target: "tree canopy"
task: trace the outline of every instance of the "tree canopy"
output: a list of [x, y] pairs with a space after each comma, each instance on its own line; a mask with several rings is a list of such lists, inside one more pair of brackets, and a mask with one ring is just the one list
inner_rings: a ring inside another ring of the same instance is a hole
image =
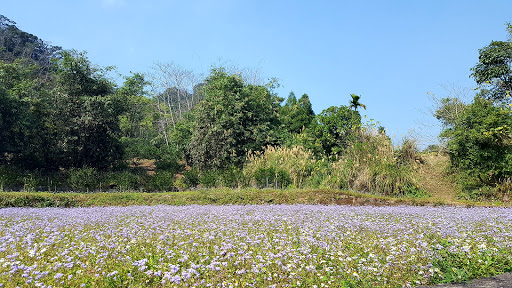
[[473, 67], [471, 76], [475, 79], [476, 83], [482, 85], [490, 86], [487, 92], [484, 96], [490, 99], [499, 100], [503, 100], [510, 96], [512, 89], [512, 24], [507, 23], [507, 29], [510, 37], [508, 41], [493, 41], [487, 46], [479, 50], [479, 62]]
[[196, 119], [193, 129], [190, 147], [190, 152], [193, 164], [201, 169], [220, 168], [232, 165], [241, 165], [249, 151], [261, 151], [265, 145], [276, 144], [278, 121], [277, 108], [274, 103], [269, 90], [264, 86], [248, 84], [239, 75], [226, 73], [223, 69], [213, 69], [210, 75], [206, 80], [202, 89], [205, 97], [197, 106], [194, 112]]

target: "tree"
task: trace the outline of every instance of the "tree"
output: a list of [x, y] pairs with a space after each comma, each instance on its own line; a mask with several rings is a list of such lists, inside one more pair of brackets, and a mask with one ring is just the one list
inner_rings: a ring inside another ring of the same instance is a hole
[[219, 169], [234, 165], [240, 166], [244, 161], [248, 151], [261, 151], [264, 146], [276, 143], [276, 130], [278, 126], [277, 107], [269, 90], [263, 86], [247, 84], [238, 74], [228, 74], [222, 69], [212, 69], [210, 77], [206, 79], [203, 91], [205, 98], [197, 106], [194, 111], [195, 119], [190, 146], [190, 154], [193, 164], [200, 169]]
[[470, 70], [474, 72], [471, 75], [479, 85], [486, 85], [490, 86], [485, 95], [486, 98], [501, 101], [509, 97], [512, 90], [512, 24], [507, 23], [507, 28], [510, 38], [508, 41], [492, 41], [491, 44], [479, 50], [479, 62]]
[[463, 103], [461, 99], [456, 97], [446, 97], [448, 98], [443, 98], [439, 100], [436, 109], [434, 113], [434, 117], [440, 121], [444, 127], [452, 127], [457, 124], [458, 119], [464, 111], [467, 105]]
[[355, 112], [356, 111], [357, 111], [360, 106], [366, 110], [366, 106], [358, 101], [362, 97], [354, 94], [352, 94], [350, 95], [352, 99], [349, 103], [350, 104], [350, 108], [353, 108]]
[[285, 130], [292, 134], [297, 134], [310, 125], [313, 120], [315, 116], [309, 98], [307, 94], [303, 94], [301, 98], [297, 100], [294, 93], [292, 91], [284, 105], [280, 110], [280, 119]]
[[51, 145], [48, 145], [47, 128], [44, 122], [47, 112], [49, 103], [47, 102], [48, 91], [43, 88], [38, 80], [38, 65], [28, 63], [24, 60], [17, 60], [12, 63], [0, 62], [0, 161], [6, 164], [13, 163], [29, 169], [44, 167], [46, 162]]
[[355, 132], [361, 127], [361, 117], [359, 113], [350, 109], [348, 106], [331, 106], [317, 115], [317, 125], [314, 126], [314, 133], [317, 139], [320, 143], [326, 156], [329, 156], [337, 154], [343, 151], [349, 144], [351, 142], [355, 140]]
[[[503, 107], [481, 97], [476, 96], [471, 104], [465, 106], [453, 121], [442, 131], [441, 136], [447, 140], [447, 147], [449, 152], [452, 165], [472, 175], [476, 175], [481, 180], [483, 184], [493, 184], [507, 177], [512, 177], [512, 146], [511, 142], [512, 138], [512, 120], [509, 110]], [[450, 101], [446, 105], [451, 105]]]
[[75, 51], [62, 51], [60, 60], [56, 63], [56, 85], [52, 92], [53, 110], [49, 116], [46, 123], [50, 130], [54, 147], [58, 147], [53, 156], [59, 167], [67, 168], [72, 167], [80, 168], [84, 166], [103, 169], [109, 167], [122, 158], [122, 147], [119, 141], [120, 135], [119, 116], [123, 114], [125, 107], [119, 97], [114, 94], [115, 86], [113, 82], [107, 78], [108, 68], [100, 68], [93, 66], [84, 53], [79, 53]]
[[[15, 98], [10, 95], [4, 85], [0, 85], [0, 154], [0, 163], [5, 165], [8, 161], [9, 155], [12, 155], [15, 151], [16, 144], [14, 134], [14, 127], [17, 121], [16, 121], [19, 102]], [[1, 76], [6, 75], [2, 72], [4, 63], [0, 61], [0, 81], [3, 80]]]
[[153, 102], [147, 95], [145, 88], [149, 83], [141, 73], [136, 73], [129, 77], [125, 77], [125, 81], [122, 87], [115, 92], [120, 98], [121, 102], [125, 105], [125, 112], [120, 117], [120, 123], [122, 136], [128, 138], [149, 138], [153, 129], [154, 110], [152, 106]]
[[197, 93], [195, 87], [198, 83], [199, 77], [192, 71], [184, 68], [172, 62], [168, 63], [157, 63], [153, 68], [153, 72], [150, 76], [153, 96], [157, 104], [157, 109], [160, 114], [162, 132], [167, 139], [167, 130], [170, 126], [174, 128], [177, 122], [181, 120], [186, 112], [191, 111], [194, 106], [201, 100], [201, 94]]

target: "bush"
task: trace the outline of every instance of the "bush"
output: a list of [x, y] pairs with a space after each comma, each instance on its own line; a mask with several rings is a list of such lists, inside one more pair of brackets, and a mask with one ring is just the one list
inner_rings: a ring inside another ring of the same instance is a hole
[[197, 168], [194, 167], [189, 170], [184, 172], [183, 175], [184, 175], [183, 180], [186, 186], [189, 187], [195, 187], [199, 185], [201, 181], [200, 182], [199, 172]]
[[396, 159], [398, 163], [404, 165], [408, 165], [412, 164], [417, 160], [421, 161], [421, 157], [419, 155], [419, 150], [415, 139], [405, 138], [407, 139], [404, 139], [401, 146], [394, 152], [395, 156]]
[[84, 167], [82, 168], [73, 168], [69, 170], [69, 178], [68, 183], [74, 190], [79, 191], [84, 191], [88, 192], [99, 188], [100, 179], [96, 169], [88, 167]]
[[127, 159], [139, 158], [144, 159], [155, 159], [160, 153], [159, 149], [154, 145], [151, 144], [149, 140], [136, 138], [135, 139], [131, 138], [124, 137], [120, 139], [124, 149], [124, 158]]
[[173, 191], [177, 189], [175, 189], [173, 180], [174, 174], [171, 173], [166, 171], [156, 171], [155, 174], [148, 177], [147, 182], [145, 188], [149, 191]]
[[7, 187], [17, 186], [22, 185], [24, 184], [23, 179], [23, 174], [18, 168], [6, 165], [1, 165], [0, 168], [0, 187], [1, 189], [5, 189]]
[[202, 173], [199, 180], [200, 180], [200, 182], [204, 187], [209, 188], [216, 187], [217, 183], [217, 179], [219, 178], [219, 173], [215, 170], [211, 170], [213, 171], [206, 171], [202, 172]]
[[273, 166], [268, 168], [258, 168], [255, 172], [253, 177], [255, 181], [258, 188], [275, 188], [275, 189], [288, 187], [291, 183], [290, 175], [287, 171], [280, 169], [275, 169]]
[[220, 173], [219, 177], [220, 185], [224, 187], [233, 188], [239, 188], [248, 186], [249, 184], [243, 172], [243, 170], [235, 166], [231, 166], [226, 169]]
[[452, 166], [477, 177], [483, 185], [493, 186], [499, 183], [501, 179], [512, 177], [512, 147], [511, 143], [512, 127], [512, 117], [510, 117], [510, 109], [502, 107], [490, 101], [479, 97], [475, 97], [472, 103], [466, 106], [464, 110], [460, 113], [450, 126], [441, 133], [441, 137], [447, 138], [447, 149], [448, 149]]
[[24, 184], [24, 191], [29, 192], [35, 192], [38, 185], [39, 187], [41, 183], [41, 175], [38, 173], [29, 173], [23, 178]]
[[426, 197], [429, 194], [417, 185], [412, 177], [412, 173], [409, 168], [402, 165], [397, 165], [393, 163], [386, 163], [372, 168], [372, 175], [370, 183], [371, 190], [381, 194], [392, 196]]
[[[314, 168], [313, 172], [312, 172], [310, 177], [306, 178], [303, 185], [304, 187], [315, 188], [327, 188], [324, 184], [329, 176], [331, 171], [331, 164], [330, 162], [325, 160], [325, 159], [320, 160], [322, 161], [317, 161]], [[341, 185], [336, 189], [341, 189], [345, 186]]]
[[508, 178], [504, 179], [497, 183], [492, 186], [484, 185], [479, 179], [475, 177], [471, 177], [460, 172], [456, 173], [457, 181], [461, 187], [461, 192], [457, 195], [460, 199], [476, 201], [497, 201], [510, 202], [512, 199], [512, 179]]
[[103, 181], [108, 187], [103, 188], [115, 188], [120, 191], [137, 190], [141, 186], [142, 180], [139, 176], [129, 171], [124, 171], [122, 172], [114, 172], [106, 174], [106, 175]]
[[180, 164], [177, 159], [177, 158], [172, 155], [167, 155], [167, 154], [162, 156], [162, 158], [156, 161], [156, 168], [160, 170], [165, 170], [172, 173], [172, 174], [176, 174], [183, 170], [184, 169], [184, 165]]

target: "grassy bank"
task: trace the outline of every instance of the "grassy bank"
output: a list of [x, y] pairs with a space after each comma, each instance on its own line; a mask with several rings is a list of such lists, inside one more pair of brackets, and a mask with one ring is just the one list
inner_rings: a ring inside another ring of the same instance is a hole
[[372, 195], [339, 190], [305, 190], [295, 189], [291, 190], [249, 189], [236, 190], [230, 189], [210, 189], [204, 190], [162, 193], [143, 193], [129, 192], [107, 193], [64, 193], [30, 192], [0, 192], [0, 207], [75, 207], [108, 206], [151, 205], [165, 204], [170, 205], [188, 205], [195, 204], [204, 205], [211, 204], [215, 205], [238, 204], [310, 204], [333, 205], [441, 205], [447, 204], [477, 206], [504, 206], [504, 203], [449, 202], [436, 198], [396, 198]]

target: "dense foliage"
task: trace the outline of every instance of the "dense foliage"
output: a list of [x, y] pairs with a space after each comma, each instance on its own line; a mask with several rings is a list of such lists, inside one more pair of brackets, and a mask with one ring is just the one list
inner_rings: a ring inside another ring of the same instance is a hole
[[15, 22], [0, 14], [0, 61], [12, 62], [17, 59], [26, 59], [33, 63], [37, 63], [41, 69], [40, 73], [46, 73], [50, 69], [52, 60], [58, 57], [57, 53], [61, 50], [61, 47], [50, 45], [36, 36], [21, 30], [17, 27]]
[[451, 154], [451, 159], [454, 166], [471, 173], [486, 183], [496, 183], [504, 178], [512, 176], [512, 146], [510, 142], [510, 136], [512, 132], [512, 118], [508, 110], [496, 105], [492, 102], [479, 97], [476, 97], [472, 103], [466, 106], [464, 110], [457, 118], [453, 126], [443, 132], [442, 136], [450, 139], [447, 147]]
[[265, 145], [276, 144], [278, 123], [277, 106], [272, 96], [266, 87], [247, 84], [239, 75], [229, 75], [222, 70], [213, 69], [210, 77], [206, 79], [203, 89], [206, 98], [200, 102], [195, 109], [196, 120], [193, 127], [192, 138], [190, 145], [190, 152], [193, 164], [201, 169], [216, 169], [232, 165], [239, 166], [243, 163], [248, 151], [260, 151]]
[[17, 164], [29, 169], [41, 168], [50, 169], [90, 166], [100, 168], [108, 168], [121, 158], [122, 152], [119, 140], [119, 128], [118, 117], [123, 111], [123, 106], [119, 98], [114, 95], [114, 84], [104, 76], [105, 71], [94, 67], [87, 59], [84, 54], [71, 51], [61, 51], [59, 60], [55, 62], [51, 81], [41, 83], [37, 73], [37, 65], [19, 61], [11, 63], [0, 62], [0, 94], [6, 104], [0, 111], [2, 129], [0, 153], [0, 162], [4, 164]]

